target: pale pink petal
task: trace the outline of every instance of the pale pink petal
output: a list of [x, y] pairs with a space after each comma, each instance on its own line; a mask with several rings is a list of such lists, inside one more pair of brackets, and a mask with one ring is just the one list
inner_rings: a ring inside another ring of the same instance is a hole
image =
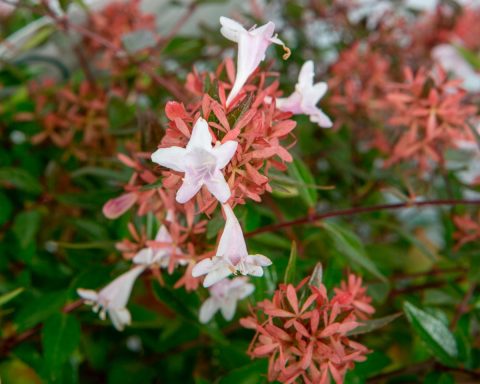
[[270, 266], [272, 263], [270, 259], [263, 255], [256, 254], [258, 255], [249, 255], [247, 258], [247, 262], [255, 265], [264, 266]]
[[183, 204], [189, 201], [202, 187], [202, 183], [199, 179], [192, 176], [188, 173], [186, 173], [184, 179], [183, 183], [177, 192], [176, 197], [176, 202]]
[[96, 291], [92, 290], [79, 288], [78, 290], [77, 288], [77, 294], [83, 299], [90, 302], [96, 302], [98, 298], [98, 295]]
[[186, 153], [185, 149], [177, 146], [174, 146], [166, 148], [160, 148], [155, 151], [151, 156], [151, 160], [156, 163], [164, 167], [180, 172], [185, 172], [185, 168], [183, 160]]
[[108, 314], [115, 328], [119, 331], [123, 331], [125, 327], [125, 325], [130, 325], [131, 323], [131, 316], [129, 311], [125, 308], [119, 308], [115, 309], [112, 309], [108, 310]]
[[126, 193], [116, 198], [110, 199], [103, 207], [102, 211], [105, 216], [110, 219], [116, 219], [124, 213], [133, 206], [136, 202], [138, 198], [137, 194], [133, 193]]
[[300, 71], [298, 79], [298, 85], [302, 90], [307, 88], [312, 87], [314, 79], [314, 66], [313, 61], [309, 60], [303, 64], [303, 65]]
[[155, 240], [159, 242], [170, 243], [172, 242], [172, 238], [165, 225], [161, 225], [156, 235]]
[[290, 112], [294, 114], [298, 114], [303, 113], [302, 104], [302, 95], [298, 92], [294, 92], [289, 96], [285, 98], [276, 98], [276, 107], [280, 110], [284, 112]]
[[191, 136], [189, 141], [186, 147], [187, 150], [190, 150], [194, 148], [200, 148], [210, 151], [212, 148], [212, 137], [209, 131], [208, 124], [206, 120], [200, 117], [196, 122], [193, 128]]
[[154, 255], [154, 251], [150, 248], [144, 248], [139, 251], [134, 257], [132, 261], [136, 264], [149, 265], [153, 263]]
[[310, 114], [310, 121], [316, 123], [321, 127], [325, 128], [329, 128], [333, 126], [333, 124], [329, 117], [318, 108], [315, 108], [315, 111], [311, 110], [309, 110], [313, 112], [311, 113]]
[[138, 276], [145, 270], [145, 266], [136, 266], [127, 272], [121, 275], [114, 280], [99, 292], [99, 296], [100, 300], [105, 300], [109, 308], [113, 308], [117, 309], [125, 307], [129, 299], [130, 294], [134, 283]]
[[227, 298], [222, 304], [220, 308], [222, 314], [225, 319], [225, 320], [229, 321], [233, 319], [235, 312], [237, 304], [237, 300], [233, 298]]
[[212, 178], [204, 181], [207, 188], [221, 203], [225, 203], [231, 196], [231, 192], [229, 187], [223, 175], [220, 170], [216, 170]]
[[224, 265], [219, 265], [216, 269], [208, 273], [203, 283], [203, 287], [207, 288], [227, 277], [232, 274], [231, 270], [229, 268], [227, 263], [222, 264]]
[[215, 264], [211, 259], [204, 259], [199, 262], [193, 267], [192, 272], [192, 276], [194, 277], [198, 277], [208, 273], [212, 270]]
[[217, 168], [222, 169], [228, 164], [234, 155], [236, 151], [238, 146], [238, 142], [234, 141], [228, 141], [218, 146], [214, 147], [212, 151], [217, 160]]
[[203, 303], [200, 309], [199, 318], [200, 322], [204, 324], [209, 322], [213, 317], [215, 314], [219, 309], [219, 304], [214, 298], [210, 297]]
[[227, 204], [223, 204], [222, 207], [226, 217], [226, 223], [218, 245], [216, 255], [228, 258], [232, 256], [237, 258], [249, 255], [248, 254], [246, 245], [241, 227], [231, 207]]
[[237, 42], [239, 38], [239, 34], [243, 32], [247, 32], [243, 26], [239, 23], [229, 18], [225, 17], [221, 16], [223, 17], [220, 17], [220, 22], [222, 26], [222, 27], [220, 31], [224, 37], [232, 41]]

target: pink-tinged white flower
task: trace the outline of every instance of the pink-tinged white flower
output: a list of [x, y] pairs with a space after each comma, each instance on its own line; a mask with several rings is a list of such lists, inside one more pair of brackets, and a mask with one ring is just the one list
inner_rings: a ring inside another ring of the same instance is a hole
[[320, 109], [316, 105], [324, 95], [328, 88], [327, 83], [321, 82], [314, 84], [314, 66], [312, 61], [306, 61], [302, 67], [299, 76], [294, 92], [288, 98], [276, 98], [276, 104], [277, 108], [285, 112], [290, 112], [294, 114], [305, 114], [310, 116], [310, 121], [316, 123], [321, 127], [328, 128], [332, 126], [332, 122], [328, 116]]
[[263, 275], [263, 268], [272, 264], [268, 258], [262, 255], [249, 255], [247, 250], [245, 241], [241, 227], [230, 206], [226, 204], [222, 205], [226, 218], [226, 224], [218, 245], [216, 256], [210, 259], [205, 259], [196, 264], [192, 270], [192, 277], [206, 276], [202, 286], [209, 287], [232, 274], [250, 275], [259, 277]]
[[220, 17], [221, 28], [221, 32], [223, 36], [232, 41], [238, 43], [237, 71], [235, 81], [226, 102], [228, 107], [241, 90], [248, 78], [265, 58], [265, 54], [268, 47], [271, 43], [282, 45], [286, 51], [284, 58], [288, 58], [290, 52], [283, 42], [274, 34], [275, 24], [270, 22], [258, 28], [254, 27], [247, 31], [240, 23], [225, 17]]
[[86, 304], [93, 305], [93, 311], [96, 312], [100, 311], [100, 319], [105, 320], [107, 313], [114, 326], [117, 330], [122, 331], [125, 327], [131, 323], [131, 317], [130, 313], [126, 307], [128, 301], [135, 281], [141, 273], [145, 270], [145, 266], [137, 266], [118, 277], [97, 293], [97, 291], [85, 289], [77, 289], [78, 295], [84, 299]]
[[160, 165], [176, 171], [185, 173], [183, 183], [177, 192], [176, 197], [177, 202], [181, 203], [185, 203], [191, 199], [201, 188], [204, 185], [221, 203], [225, 203], [231, 196], [231, 191], [221, 171], [230, 161], [234, 155], [237, 148], [238, 143], [234, 141], [227, 141], [222, 144], [217, 143], [216, 147], [212, 147], [212, 137], [209, 131], [208, 124], [203, 118], [199, 118], [194, 125], [190, 139], [185, 148], [174, 146], [166, 148], [161, 148], [154, 152], [151, 157], [152, 161]]
[[[157, 265], [163, 268], [168, 268], [172, 256], [178, 256], [183, 254], [180, 248], [176, 247], [173, 242], [173, 240], [165, 225], [160, 226], [154, 241], [165, 244], [160, 248], [155, 248], [149, 247], [141, 249], [135, 256], [132, 261], [137, 264], [148, 266]], [[176, 262], [177, 265], [185, 265], [189, 262], [187, 260], [177, 259]]]
[[209, 322], [212, 319], [216, 312], [220, 310], [224, 318], [228, 321], [232, 320], [236, 310], [237, 302], [249, 296], [254, 290], [254, 285], [248, 283], [248, 279], [244, 277], [240, 277], [233, 279], [224, 279], [218, 282], [209, 288], [210, 296], [201, 306], [199, 316], [200, 322], [205, 323]]

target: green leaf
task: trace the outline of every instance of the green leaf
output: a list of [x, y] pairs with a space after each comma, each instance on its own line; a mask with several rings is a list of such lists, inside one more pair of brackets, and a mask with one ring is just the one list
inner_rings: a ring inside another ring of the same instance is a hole
[[37, 298], [32, 299], [22, 306], [20, 310], [15, 314], [14, 322], [18, 325], [18, 329], [20, 332], [33, 327], [46, 319], [54, 313], [60, 310], [66, 299], [67, 291], [63, 290], [59, 292], [49, 293]]
[[13, 211], [13, 206], [11, 202], [8, 197], [4, 193], [0, 191], [0, 225], [2, 225], [9, 221], [12, 213]]
[[51, 381], [56, 381], [60, 372], [60, 368], [68, 359], [70, 355], [78, 346], [80, 339], [80, 325], [73, 315], [62, 313], [56, 313], [46, 321], [42, 330], [42, 343], [44, 355], [44, 359], [47, 370], [50, 374]]
[[24, 291], [24, 288], [21, 287], [0, 296], [0, 306], [1, 306], [12, 300]]
[[294, 159], [293, 162], [288, 164], [288, 172], [291, 177], [299, 181], [302, 186], [297, 189], [301, 197], [309, 207], [315, 207], [318, 197], [317, 191], [314, 186], [315, 186], [315, 180], [313, 176], [308, 168], [302, 161], [298, 159]]
[[[115, 130], [123, 127], [134, 120], [135, 116], [135, 109], [131, 106], [125, 103], [126, 102], [118, 97], [111, 97], [109, 100], [107, 109], [110, 126], [111, 130]], [[103, 170], [106, 172], [111, 172], [113, 171], [107, 170]]]
[[294, 284], [295, 282], [296, 265], [297, 261], [297, 248], [296, 243], [294, 240], [291, 245], [291, 248], [290, 255], [287, 267], [285, 271], [284, 279], [284, 283], [287, 284]]
[[25, 249], [32, 243], [34, 242], [37, 233], [40, 227], [41, 219], [41, 212], [37, 210], [31, 211], [25, 211], [18, 214], [15, 218], [13, 225], [13, 230], [20, 244], [21, 248]]
[[11, 186], [28, 193], [37, 194], [41, 193], [42, 187], [38, 181], [29, 173], [25, 170], [21, 168], [11, 167], [2, 167], [0, 170], [0, 184]]
[[458, 358], [458, 349], [456, 340], [454, 336], [445, 324], [439, 319], [408, 302], [405, 302], [403, 307], [408, 319], [416, 332], [425, 343], [434, 357], [451, 366], [453, 361]]
[[383, 281], [387, 281], [386, 277], [380, 272], [376, 266], [367, 256], [363, 245], [360, 239], [352, 232], [335, 224], [323, 222], [321, 227], [325, 228], [332, 238], [336, 249], [353, 263], [365, 269], [378, 278]]
[[387, 325], [395, 320], [401, 316], [402, 316], [402, 313], [398, 313], [390, 315], [384, 317], [361, 322], [361, 325], [349, 332], [348, 333], [349, 336], [363, 334], [368, 333], [381, 328]]
[[[265, 377], [267, 370], [268, 359], [261, 359], [239, 368], [233, 370], [225, 376], [219, 380], [218, 384], [257, 384], [262, 383], [261, 377]], [[262, 382], [266, 382], [265, 378]]]

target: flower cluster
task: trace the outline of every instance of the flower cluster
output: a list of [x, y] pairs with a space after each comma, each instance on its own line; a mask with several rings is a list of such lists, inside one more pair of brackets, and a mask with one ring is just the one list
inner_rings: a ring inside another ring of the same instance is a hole
[[358, 327], [360, 319], [366, 319], [375, 312], [370, 304], [371, 298], [366, 295], [361, 278], [350, 274], [348, 282], [343, 282], [340, 288], [335, 289], [335, 295], [330, 299], [323, 284], [304, 286], [308, 279], [304, 279], [296, 288], [291, 284], [282, 284], [275, 293], [272, 300], [265, 300], [257, 304], [250, 316], [240, 320], [241, 326], [257, 331], [248, 352], [252, 358], [269, 358], [268, 380], [286, 383], [293, 383], [300, 378], [306, 383], [330, 383], [330, 375], [337, 384], [343, 383], [343, 378], [347, 370], [352, 368], [355, 362], [364, 361], [369, 349], [349, 338], [348, 333]]
[[[271, 167], [285, 171], [286, 163], [293, 160], [287, 149], [296, 142], [291, 132], [297, 124], [289, 118], [294, 114], [304, 113], [321, 126], [327, 127], [332, 125], [331, 121], [316, 105], [327, 89], [326, 83], [314, 84], [313, 62], [307, 62], [302, 69], [295, 92], [289, 98], [281, 98], [278, 79], [269, 82], [274, 75], [257, 69], [271, 43], [282, 45], [289, 56], [290, 52], [274, 33], [274, 24], [270, 22], [260, 27], [247, 30], [235, 21], [221, 17], [221, 34], [238, 44], [238, 57], [236, 71], [232, 59], [225, 59], [216, 72], [200, 74], [195, 71], [188, 76], [186, 87], [194, 100], [187, 105], [174, 101], [166, 103], [165, 113], [169, 123], [158, 148], [151, 155], [133, 150], [132, 156], [118, 155], [119, 160], [134, 171], [122, 195], [107, 202], [102, 209], [106, 217], [115, 219], [136, 205], [138, 215], [153, 214], [161, 221], [156, 237], [151, 241], [131, 223], [129, 227], [133, 239], [120, 242], [116, 246], [134, 266], [132, 270], [121, 276], [97, 294], [92, 291], [78, 290], [82, 297], [103, 309], [102, 314], [108, 313], [117, 328], [121, 329], [131, 321], [125, 307], [133, 282], [143, 270], [151, 270], [162, 284], [161, 269], [171, 274], [179, 266], [185, 266], [184, 275], [175, 283], [176, 288], [183, 286], [188, 290], [196, 289], [201, 281], [211, 294], [200, 309], [200, 320], [207, 323], [219, 309], [228, 321], [233, 317], [237, 302], [252, 293], [254, 286], [248, 283], [246, 275], [262, 277], [264, 267], [271, 265], [270, 259], [263, 255], [249, 254], [240, 224], [232, 208], [248, 199], [259, 201], [264, 191], [270, 191], [268, 172]], [[215, 251], [210, 250], [197, 238], [206, 232], [206, 221], [198, 218], [200, 213], [212, 215], [219, 202], [222, 208], [225, 224]], [[128, 280], [124, 290], [115, 282]], [[229, 280], [231, 275], [243, 275]]]
[[405, 70], [405, 82], [393, 83], [387, 98], [391, 112], [389, 123], [397, 129], [389, 136], [394, 139], [389, 143], [393, 146], [390, 151], [391, 157], [386, 161], [387, 166], [407, 159], [416, 161], [421, 171], [431, 168], [431, 163], [444, 163], [444, 150], [456, 147], [456, 142], [460, 140], [472, 140], [473, 136], [468, 124], [468, 118], [476, 113], [476, 107], [465, 101], [465, 92], [460, 86], [460, 80], [449, 80], [446, 73], [440, 68], [436, 68], [436, 71], [429, 72], [422, 68], [416, 73], [409, 69]]
[[[113, 2], [107, 5], [101, 10], [97, 12], [90, 13], [86, 23], [87, 27], [95, 34], [96, 38], [85, 36], [82, 42], [84, 48], [87, 54], [96, 59], [95, 63], [98, 68], [111, 70], [113, 74], [121, 74], [128, 64], [128, 58], [118, 53], [123, 50], [124, 44], [124, 38], [133, 33], [140, 31], [147, 31], [155, 37], [155, 18], [153, 14], [143, 13], [140, 7], [140, 0], [132, 0], [127, 2]], [[98, 40], [98, 36], [109, 42], [107, 46]], [[149, 48], [143, 50], [148, 55]], [[136, 57], [138, 57], [140, 52], [136, 52]]]
[[[32, 143], [37, 144], [49, 142], [58, 147], [66, 149], [66, 152], [82, 160], [87, 160], [88, 154], [101, 153], [105, 155], [113, 154], [115, 143], [114, 137], [109, 133], [109, 127], [107, 111], [108, 95], [101, 89], [94, 88], [86, 81], [77, 86], [69, 85], [60, 88], [52, 81], [47, 79], [39, 83], [31, 83], [29, 89], [31, 99], [34, 101], [35, 109], [32, 113], [24, 112], [17, 114], [17, 121], [37, 121], [44, 129], [31, 138]], [[119, 89], [111, 89], [111, 96], [123, 97], [123, 92]]]

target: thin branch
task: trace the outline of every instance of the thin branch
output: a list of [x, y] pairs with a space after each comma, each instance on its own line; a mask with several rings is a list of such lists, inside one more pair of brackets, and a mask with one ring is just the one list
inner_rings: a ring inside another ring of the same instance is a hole
[[308, 224], [312, 224], [327, 218], [345, 216], [351, 216], [366, 213], [388, 210], [395, 210], [407, 208], [416, 208], [432, 206], [474, 205], [480, 205], [480, 199], [469, 200], [453, 199], [442, 199], [440, 200], [414, 201], [410, 201], [402, 203], [387, 204], [365, 207], [358, 207], [322, 213], [317, 213], [286, 222], [265, 226], [245, 234], [245, 237], [252, 237], [262, 233], [271, 232], [294, 226]]

